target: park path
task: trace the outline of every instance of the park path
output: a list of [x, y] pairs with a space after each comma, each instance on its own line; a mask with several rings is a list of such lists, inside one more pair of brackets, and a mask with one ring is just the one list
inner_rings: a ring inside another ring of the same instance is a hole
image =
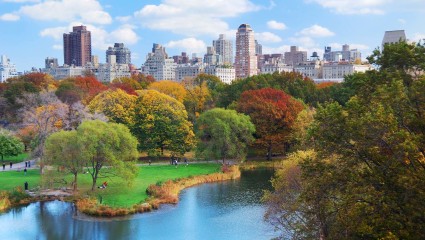
[[[5, 161], [5, 168], [4, 170], [1, 162], [0, 165], [0, 172], [7, 171], [23, 171], [25, 168], [25, 162], [13, 163], [12, 168], [10, 168], [10, 163]], [[29, 160], [30, 164], [31, 167], [27, 167], [27, 169], [35, 169], [39, 167], [35, 165], [35, 160]]]

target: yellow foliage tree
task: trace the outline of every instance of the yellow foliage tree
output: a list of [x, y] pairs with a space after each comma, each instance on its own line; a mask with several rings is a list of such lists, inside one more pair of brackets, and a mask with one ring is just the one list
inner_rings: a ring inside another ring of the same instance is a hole
[[187, 92], [185, 88], [180, 84], [176, 82], [168, 80], [162, 80], [164, 81], [160, 81], [152, 83], [152, 84], [147, 88], [153, 90], [157, 90], [157, 91], [165, 94], [170, 96], [183, 103], [184, 100], [187, 94]]

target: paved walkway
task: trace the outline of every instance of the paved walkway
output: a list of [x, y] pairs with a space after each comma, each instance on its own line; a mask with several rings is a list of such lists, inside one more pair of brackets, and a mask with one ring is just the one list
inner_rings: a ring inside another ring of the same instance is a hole
[[[0, 172], [5, 171], [23, 171], [25, 168], [25, 161], [23, 162], [18, 163], [14, 163], [12, 164], [12, 168], [10, 168], [10, 166], [9, 162], [4, 161], [5, 165], [5, 166], [4, 170], [1, 162], [0, 160]], [[35, 160], [29, 160], [30, 164], [30, 167], [27, 167], [27, 169], [35, 169], [39, 167], [35, 165]]]

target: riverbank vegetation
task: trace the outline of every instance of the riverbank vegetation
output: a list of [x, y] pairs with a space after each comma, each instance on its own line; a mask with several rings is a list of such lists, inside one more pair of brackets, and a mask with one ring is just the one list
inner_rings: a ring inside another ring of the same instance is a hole
[[[91, 175], [82, 173], [78, 179], [79, 191], [75, 194], [74, 199], [90, 199], [86, 203], [90, 202], [94, 199], [96, 204], [104, 208], [108, 207], [113, 208], [132, 208], [133, 205], [139, 205], [147, 201], [150, 196], [147, 191], [149, 185], [161, 185], [168, 181], [173, 181], [186, 178], [201, 179], [205, 174], [205, 182], [209, 182], [213, 180], [220, 180], [216, 174], [220, 175], [222, 170], [221, 165], [209, 163], [196, 163], [187, 165], [182, 164], [177, 166], [171, 165], [160, 165], [142, 166], [138, 167], [138, 175], [134, 180], [132, 185], [128, 185], [126, 180], [116, 176], [111, 176], [103, 180], [108, 182], [107, 188], [103, 189], [99, 189], [95, 192], [91, 192]], [[0, 200], [11, 203], [20, 203], [14, 199], [5, 200], [18, 188], [23, 189], [25, 182], [28, 182], [29, 189], [36, 195], [39, 190], [48, 188], [52, 190], [59, 189], [64, 189], [70, 185], [74, 178], [72, 174], [67, 174], [65, 177], [63, 173], [57, 174], [56, 170], [47, 171], [42, 175], [36, 170], [28, 170], [27, 175], [22, 172], [13, 171], [3, 172], [1, 176], [5, 181], [0, 187], [0, 192], [2, 192], [2, 196]], [[23, 191], [21, 191], [28, 199], [29, 195]], [[232, 178], [237, 178], [237, 175], [228, 175]], [[185, 182], [184, 186], [191, 186]], [[17, 204], [10, 204], [5, 206], [11, 206]]]
[[401, 43], [386, 45], [382, 51], [377, 50], [368, 58], [370, 62], [377, 65], [378, 70], [348, 76], [342, 84], [333, 87], [335, 101], [321, 105], [317, 108], [313, 121], [308, 127], [307, 141], [284, 161], [272, 181], [274, 191], [265, 193], [265, 200], [269, 205], [266, 217], [283, 235], [295, 239], [425, 239], [425, 233], [425, 144], [425, 65], [425, 44]]

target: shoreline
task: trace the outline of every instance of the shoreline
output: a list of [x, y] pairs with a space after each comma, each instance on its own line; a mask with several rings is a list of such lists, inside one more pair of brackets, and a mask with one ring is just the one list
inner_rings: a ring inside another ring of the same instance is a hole
[[98, 199], [90, 197], [81, 197], [65, 191], [53, 191], [57, 194], [49, 194], [32, 196], [20, 188], [15, 191], [23, 197], [12, 203], [8, 197], [13, 193], [9, 192], [3, 192], [0, 196], [0, 206], [3, 206], [0, 212], [4, 212], [12, 208], [25, 205], [36, 202], [57, 200], [69, 202], [74, 202], [78, 211], [92, 217], [119, 217], [152, 211], [158, 209], [161, 204], [177, 204], [179, 200], [179, 193], [184, 189], [201, 184], [237, 179], [240, 178], [241, 174], [239, 166], [235, 165], [225, 167], [224, 172], [215, 173], [204, 175], [194, 176], [177, 180], [169, 180], [160, 185], [152, 184], [146, 190], [149, 196], [144, 202], [128, 207], [119, 207], [117, 208], [99, 203]]

